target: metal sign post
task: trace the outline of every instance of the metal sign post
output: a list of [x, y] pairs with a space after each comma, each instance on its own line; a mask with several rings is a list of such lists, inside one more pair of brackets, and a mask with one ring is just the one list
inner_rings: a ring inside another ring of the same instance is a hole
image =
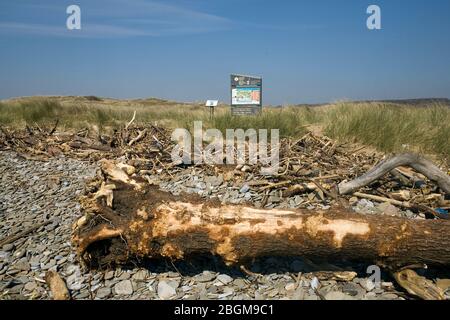
[[252, 115], [261, 113], [262, 109], [262, 78], [260, 77], [232, 74], [231, 77], [231, 109], [232, 115]]
[[209, 107], [210, 111], [210, 119], [212, 120], [214, 116], [215, 107], [217, 106], [219, 101], [217, 100], [207, 100], [205, 106], [208, 107]]

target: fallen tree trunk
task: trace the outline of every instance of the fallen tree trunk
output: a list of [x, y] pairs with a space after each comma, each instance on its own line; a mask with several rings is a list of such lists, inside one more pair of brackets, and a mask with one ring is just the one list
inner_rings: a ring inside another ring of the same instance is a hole
[[138, 189], [135, 184], [115, 181], [113, 209], [108, 206], [105, 199], [90, 195], [81, 202], [87, 214], [75, 226], [73, 241], [81, 258], [89, 265], [95, 267], [111, 264], [122, 264], [139, 257], [183, 259], [195, 254], [209, 254], [221, 256], [226, 264], [243, 263], [260, 256], [304, 256], [310, 258], [343, 259], [365, 261], [394, 269], [417, 263], [446, 266], [450, 265], [450, 240], [447, 236], [450, 230], [450, 221], [432, 220], [420, 221], [387, 216], [360, 215], [341, 209], [332, 209], [324, 211], [257, 209], [251, 207], [224, 205], [214, 202], [208, 202], [192, 196], [177, 197], [148, 186]]
[[439, 169], [439, 168], [430, 161], [416, 154], [408, 153], [394, 156], [381, 162], [365, 174], [358, 178], [349, 182], [341, 182], [338, 187], [339, 194], [343, 195], [352, 193], [365, 186], [377, 180], [387, 173], [400, 166], [409, 166], [425, 176], [429, 179], [437, 184], [446, 194], [450, 194], [450, 177]]

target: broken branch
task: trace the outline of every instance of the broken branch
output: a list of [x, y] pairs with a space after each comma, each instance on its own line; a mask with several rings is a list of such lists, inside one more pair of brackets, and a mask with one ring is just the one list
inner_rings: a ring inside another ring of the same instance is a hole
[[138, 136], [131, 140], [128, 144], [130, 146], [131, 146], [135, 143], [143, 139], [145, 136], [147, 132], [147, 129], [143, 129], [145, 130], [139, 131]]
[[343, 182], [338, 185], [339, 194], [343, 195], [352, 193], [361, 188], [377, 180], [387, 173], [400, 166], [409, 166], [426, 176], [429, 180], [436, 182], [441, 189], [447, 194], [450, 194], [450, 177], [439, 169], [439, 168], [430, 161], [416, 154], [408, 153], [394, 156], [381, 162], [365, 174], [358, 178], [349, 182]]
[[136, 109], [133, 114], [133, 116], [131, 120], [129, 121], [125, 127], [125, 130], [129, 130], [128, 129], [133, 122], [134, 122], [136, 115]]

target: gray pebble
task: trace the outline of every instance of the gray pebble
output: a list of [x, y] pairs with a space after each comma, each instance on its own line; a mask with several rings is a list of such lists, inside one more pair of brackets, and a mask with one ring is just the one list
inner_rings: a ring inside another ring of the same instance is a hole
[[197, 282], [208, 282], [213, 280], [217, 277], [216, 276], [214, 273], [207, 271], [205, 271], [201, 274], [197, 275], [193, 277], [193, 280]]
[[105, 280], [109, 280], [113, 278], [114, 276], [114, 271], [108, 271], [107, 273], [106, 271], [104, 278]]
[[31, 270], [31, 266], [29, 262], [25, 259], [27, 258], [23, 258], [18, 261], [19, 262], [14, 263], [13, 267], [17, 270], [22, 271], [29, 271]]
[[176, 288], [174, 284], [171, 284], [171, 281], [160, 280], [158, 283], [157, 290], [158, 295], [160, 299], [168, 299], [176, 295]]
[[356, 300], [352, 297], [342, 292], [336, 291], [331, 291], [325, 295], [325, 299], [328, 300]]
[[102, 287], [98, 289], [96, 293], [96, 298], [103, 299], [109, 297], [111, 295], [112, 291], [109, 287]]
[[114, 286], [114, 288], [115, 294], [120, 295], [130, 295], [133, 293], [133, 289], [132, 284], [130, 280], [123, 280], [119, 282]]
[[225, 274], [221, 274], [217, 276], [216, 280], [220, 281], [223, 284], [227, 284], [233, 281], [233, 278]]
[[2, 247], [3, 251], [9, 252], [7, 251], [12, 251], [14, 248], [14, 244], [6, 244]]

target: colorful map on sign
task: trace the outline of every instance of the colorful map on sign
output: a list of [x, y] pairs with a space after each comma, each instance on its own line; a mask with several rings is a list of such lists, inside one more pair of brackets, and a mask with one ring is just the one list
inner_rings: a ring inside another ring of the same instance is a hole
[[261, 88], [255, 87], [238, 87], [234, 89], [232, 89], [232, 105], [260, 105], [261, 98], [260, 89]]

